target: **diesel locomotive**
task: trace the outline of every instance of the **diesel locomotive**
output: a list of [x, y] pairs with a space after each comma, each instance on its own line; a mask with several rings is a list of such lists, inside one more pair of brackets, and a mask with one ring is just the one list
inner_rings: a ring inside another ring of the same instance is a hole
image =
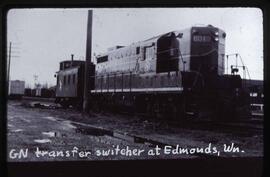
[[[92, 71], [88, 78], [92, 80], [90, 99], [90, 109], [118, 111], [123, 110], [130, 112], [147, 114], [157, 117], [164, 117], [168, 119], [180, 120], [235, 120], [243, 118], [247, 118], [249, 104], [248, 101], [249, 96], [242, 88], [242, 80], [240, 76], [235, 74], [224, 74], [225, 41], [226, 37], [226, 32], [209, 24], [208, 26], [194, 26], [184, 30], [170, 32], [142, 41], [126, 46], [116, 46], [111, 48], [105, 53], [96, 56], [95, 63], [91, 65]], [[84, 61], [79, 66], [74, 65], [74, 61], [65, 61], [73, 65], [66, 68], [60, 67], [57, 78], [57, 82], [56, 97], [60, 98], [63, 104], [72, 103], [76, 97], [76, 103], [82, 103], [82, 95], [75, 91], [76, 90], [83, 94], [83, 76], [79, 74], [84, 72]], [[73, 83], [78, 87], [74, 90], [74, 85], [70, 84], [68, 77], [73, 77], [72, 74], [75, 74], [75, 78], [82, 81]], [[74, 99], [67, 99], [72, 95]]]

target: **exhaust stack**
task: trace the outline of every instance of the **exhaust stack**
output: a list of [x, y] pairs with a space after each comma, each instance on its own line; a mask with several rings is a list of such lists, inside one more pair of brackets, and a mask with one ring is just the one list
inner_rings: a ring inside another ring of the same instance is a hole
[[73, 59], [74, 61], [73, 57], [74, 59], [74, 54], [71, 54], [71, 68], [73, 65]]

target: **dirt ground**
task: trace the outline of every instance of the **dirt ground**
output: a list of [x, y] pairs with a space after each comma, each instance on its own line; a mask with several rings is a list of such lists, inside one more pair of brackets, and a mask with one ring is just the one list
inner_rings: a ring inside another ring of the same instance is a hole
[[[258, 133], [244, 136], [235, 134], [234, 132], [211, 130], [196, 129], [169, 125], [166, 123], [151, 119], [146, 121], [145, 117], [104, 113], [93, 113], [87, 115], [72, 109], [43, 109], [30, 106], [34, 102], [27, 100], [21, 101], [8, 101], [8, 108], [7, 123], [8, 133], [8, 151], [29, 148], [32, 152], [36, 151], [36, 147], [49, 151], [53, 151], [67, 149], [72, 151], [75, 146], [80, 150], [93, 152], [97, 153], [98, 150], [103, 150], [114, 149], [118, 144], [120, 148], [124, 149], [128, 146], [132, 149], [142, 149], [145, 151], [139, 156], [125, 156], [121, 155], [99, 156], [96, 154], [86, 158], [76, 157], [68, 158], [68, 160], [76, 160], [80, 159], [89, 160], [110, 160], [133, 159], [159, 159], [198, 158], [201, 154], [197, 155], [194, 151], [201, 149], [206, 155], [225, 157], [263, 157], [263, 133]], [[46, 156], [41, 158], [36, 158], [34, 152], [28, 158], [14, 159], [9, 158], [10, 161], [28, 161], [67, 160], [66, 156], [54, 158]], [[146, 154], [149, 150], [157, 148], [155, 143], [160, 144], [160, 155], [152, 155]], [[134, 142], [134, 137], [138, 137], [148, 141], [142, 143]], [[100, 129], [109, 132], [109, 134], [99, 134], [96, 130]], [[188, 149], [189, 154], [181, 153], [179, 149]], [[224, 152], [225, 147], [231, 146], [231, 152]], [[206, 152], [209, 149], [211, 153]], [[167, 145], [166, 149], [163, 145]]]

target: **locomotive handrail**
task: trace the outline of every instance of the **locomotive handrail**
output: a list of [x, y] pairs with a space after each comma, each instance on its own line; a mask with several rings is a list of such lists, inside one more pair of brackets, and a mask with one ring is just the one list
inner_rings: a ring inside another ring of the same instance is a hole
[[[174, 50], [178, 50], [179, 48], [169, 48], [171, 49], [163, 50], [160, 52], [156, 52], [156, 54], [165, 53], [168, 51]], [[179, 50], [179, 51], [180, 51], [181, 50]]]
[[[204, 87], [205, 83], [204, 84], [204, 79], [203, 75], [199, 72], [198, 71], [190, 70], [189, 72], [195, 73], [196, 75], [196, 77], [194, 81], [193, 80], [192, 89], [194, 87], [198, 79], [198, 76], [202, 77], [201, 78], [202, 83], [202, 87]], [[199, 70], [200, 72], [201, 69], [201, 64]]]
[[198, 57], [207, 55], [215, 51], [216, 51], [218, 50], [214, 49], [210, 51], [209, 52], [198, 55], [197, 55], [183, 54], [182, 56], [183, 58], [192, 57]]
[[196, 57], [205, 56], [215, 51], [217, 51], [217, 49], [215, 48], [213, 49], [208, 52], [203, 53], [199, 55], [189, 55], [192, 57]]
[[[197, 76], [195, 80], [193, 82], [192, 89], [194, 87], [198, 79], [198, 76], [202, 77], [201, 78], [202, 83], [202, 87], [204, 87], [204, 78], [202, 74], [200, 72], [191, 70], [190, 71], [195, 73], [196, 75], [197, 73]], [[199, 68], [199, 70], [200, 70], [200, 69]]]
[[[209, 54], [215, 51], [217, 51], [217, 49], [215, 48], [207, 52], [197, 55], [187, 55], [190, 56], [195, 57], [193, 56], [198, 57], [196, 56], [200, 57], [198, 56], [204, 56]], [[171, 49], [160, 51], [162, 52], [156, 52], [156, 54], [164, 53], [169, 51], [172, 50], [176, 50], [179, 48], [169, 48]], [[181, 53], [181, 50], [178, 51]]]
[[186, 63], [183, 59], [183, 57], [180, 49], [179, 51], [179, 55], [181, 59], [183, 65], [183, 69], [185, 73], [185, 63]]

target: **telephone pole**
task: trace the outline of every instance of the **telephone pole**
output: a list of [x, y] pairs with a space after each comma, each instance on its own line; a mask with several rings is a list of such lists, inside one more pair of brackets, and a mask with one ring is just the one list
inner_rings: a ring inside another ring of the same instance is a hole
[[87, 34], [86, 47], [86, 58], [85, 67], [84, 84], [84, 90], [83, 107], [83, 111], [86, 112], [87, 112], [89, 107], [90, 85], [90, 70], [89, 72], [91, 65], [91, 61], [92, 43], [92, 14], [93, 14], [92, 10], [89, 10], [88, 13]]
[[8, 66], [7, 79], [7, 88], [9, 91], [9, 81], [10, 77], [9, 79], [10, 75], [10, 70], [11, 56], [11, 48], [12, 44], [13, 43], [9, 42], [9, 50], [8, 54], [9, 52], [8, 57]]

